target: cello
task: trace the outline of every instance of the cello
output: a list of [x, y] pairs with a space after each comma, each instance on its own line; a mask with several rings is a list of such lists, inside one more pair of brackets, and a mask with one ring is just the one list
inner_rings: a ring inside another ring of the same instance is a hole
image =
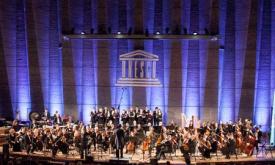
[[249, 134], [246, 140], [242, 146], [243, 146], [243, 151], [246, 155], [247, 153], [247, 156], [252, 156], [254, 147], [255, 147], [256, 143], [256, 138], [254, 136], [250, 135]]

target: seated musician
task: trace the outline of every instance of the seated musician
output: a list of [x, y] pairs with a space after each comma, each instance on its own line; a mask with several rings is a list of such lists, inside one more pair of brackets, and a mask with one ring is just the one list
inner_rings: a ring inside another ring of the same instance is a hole
[[35, 145], [33, 142], [33, 138], [32, 131], [30, 130], [28, 130], [25, 137], [25, 141], [27, 154], [35, 152], [34, 151], [36, 146]]
[[164, 160], [165, 158], [166, 160], [165, 153], [172, 152], [172, 148], [171, 135], [164, 135], [164, 133], [161, 134], [162, 137], [160, 139], [164, 138], [163, 139], [159, 144], [159, 140], [157, 143], [156, 150], [157, 150], [156, 152], [156, 156], [158, 160], [162, 158], [163, 156]]
[[210, 142], [208, 141], [208, 137], [205, 135], [201, 135], [201, 137], [199, 137], [199, 146], [198, 148], [201, 153], [203, 157], [208, 158], [210, 158], [211, 146]]
[[124, 137], [128, 139], [126, 147], [126, 153], [130, 152], [131, 153], [135, 153], [135, 151], [137, 144], [138, 138], [137, 140], [136, 133], [137, 133], [135, 128], [131, 130], [128, 137], [127, 138], [127, 134], [126, 137]]
[[51, 132], [49, 128], [47, 129], [45, 129], [44, 132], [45, 132], [43, 136], [43, 142], [45, 145], [45, 149], [52, 149], [53, 138]]
[[9, 130], [8, 142], [10, 147], [11, 147], [14, 152], [20, 152], [21, 150], [21, 148], [19, 138], [19, 134], [17, 134], [13, 128]]
[[102, 132], [102, 142], [101, 140], [102, 147], [105, 152], [108, 150], [109, 146], [109, 137], [107, 131], [108, 130]]
[[21, 128], [19, 124], [19, 121], [17, 120], [13, 120], [12, 125], [12, 127], [17, 133]]
[[33, 138], [32, 140], [34, 145], [35, 143], [36, 148], [35, 146], [35, 150], [42, 151], [43, 149], [43, 144], [41, 132], [41, 128], [35, 128], [33, 131]]
[[63, 134], [61, 138], [59, 143], [58, 148], [62, 153], [62, 154], [66, 154], [64, 155], [68, 154], [69, 150], [69, 143], [66, 141], [68, 141], [67, 137]]

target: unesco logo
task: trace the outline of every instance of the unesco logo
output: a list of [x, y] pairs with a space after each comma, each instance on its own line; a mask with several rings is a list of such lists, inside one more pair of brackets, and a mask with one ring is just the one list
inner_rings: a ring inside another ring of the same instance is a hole
[[159, 60], [158, 56], [144, 51], [142, 50], [137, 50], [121, 55], [120, 55], [119, 59], [122, 63], [122, 69], [121, 73], [122, 73], [121, 77], [117, 81], [116, 86], [136, 86], [143, 87], [154, 86], [158, 87], [162, 85], [161, 84], [157, 77], [156, 73], [157, 69], [157, 63]]

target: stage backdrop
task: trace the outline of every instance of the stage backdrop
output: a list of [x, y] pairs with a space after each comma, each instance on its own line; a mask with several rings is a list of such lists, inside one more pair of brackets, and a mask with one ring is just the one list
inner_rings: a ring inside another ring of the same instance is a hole
[[[52, 114], [56, 110], [65, 115], [73, 115], [75, 119], [79, 119], [88, 122], [90, 110], [94, 107], [105, 106], [117, 106], [121, 103], [121, 109], [133, 106], [148, 107], [152, 109], [157, 106], [164, 112], [164, 122], [173, 121], [180, 123], [181, 113], [185, 113], [189, 118], [192, 114], [203, 120], [212, 120], [233, 121], [239, 118], [250, 118], [257, 124], [261, 124], [265, 130], [270, 130], [274, 94], [275, 38], [275, 2], [270, 0], [137, 0], [1, 0], [0, 5], [0, 107], [1, 116], [12, 117], [17, 109], [20, 113], [21, 120], [27, 120], [29, 111], [41, 111], [47, 107]], [[159, 60], [156, 65], [156, 76], [162, 84], [158, 87], [120, 87], [115, 85], [122, 74], [122, 63], [119, 59], [120, 55], [136, 50], [141, 50], [158, 56]], [[118, 33], [145, 34], [146, 30], [150, 34], [158, 32], [173, 34], [220, 34], [219, 41], [201, 40], [121, 40], [114, 39], [102, 40], [76, 39], [64, 39], [62, 33], [97, 33], [101, 34]]]

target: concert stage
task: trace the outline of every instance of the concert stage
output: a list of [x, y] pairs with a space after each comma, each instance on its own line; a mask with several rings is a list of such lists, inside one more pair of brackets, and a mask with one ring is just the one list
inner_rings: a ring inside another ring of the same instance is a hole
[[[72, 165], [77, 164], [153, 164], [157, 162], [152, 159], [148, 158], [148, 154], [147, 153], [143, 155], [141, 151], [137, 149], [136, 154], [125, 154], [123, 158], [119, 160], [115, 158], [115, 155], [110, 153], [109, 151], [105, 152], [98, 151], [96, 152], [92, 152], [92, 156], [85, 160], [80, 158], [80, 156], [73, 151], [67, 156], [58, 153], [54, 159], [49, 152], [41, 153], [43, 152], [35, 152], [32, 154], [27, 155], [25, 152], [9, 152], [9, 164], [27, 164], [25, 163], [38, 164], [68, 164]], [[237, 159], [235, 155], [232, 155], [230, 159], [226, 159], [219, 152], [218, 155], [212, 155], [211, 159], [204, 159], [199, 155], [191, 158], [191, 164], [199, 164], [197, 165], [210, 164], [261, 164], [270, 165], [275, 163], [275, 154], [274, 149], [273, 151], [261, 152], [257, 155], [252, 155], [254, 156], [248, 157], [245, 155], [237, 155]], [[158, 161], [158, 164], [185, 164], [185, 160], [179, 150], [178, 150], [176, 154], [166, 154], [166, 159], [162, 159]], [[4, 153], [2, 151], [3, 148], [1, 146], [1, 159], [3, 160]]]

